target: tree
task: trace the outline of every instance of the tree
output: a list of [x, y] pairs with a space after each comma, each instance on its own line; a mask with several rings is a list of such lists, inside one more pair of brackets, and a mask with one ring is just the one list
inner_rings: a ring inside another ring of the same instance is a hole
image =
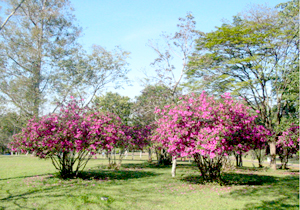
[[[35, 1], [27, 1], [23, 2], [15, 14], [0, 32], [0, 42], [1, 46], [0, 59], [0, 95], [4, 98], [7, 105], [19, 110], [20, 115], [27, 119], [43, 115], [44, 107], [55, 113], [56, 108], [70, 95], [80, 98], [85, 98], [86, 107], [97, 93], [111, 83], [119, 87], [121, 81], [127, 80], [126, 73], [128, 72], [126, 59], [129, 53], [119, 48], [109, 51], [102, 47], [97, 45], [93, 45], [91, 55], [85, 52], [77, 41], [81, 33], [81, 28], [76, 25], [74, 16], [71, 12], [72, 8], [69, 0], [39, 0]], [[16, 0], [6, 0], [9, 12], [16, 7]]]
[[[144, 88], [141, 95], [137, 96], [133, 108], [133, 119], [136, 125], [139, 125], [143, 127], [150, 126], [153, 130], [155, 127], [155, 123], [158, 119], [154, 112], [155, 112], [155, 108], [163, 108], [164, 106], [173, 102], [172, 94], [169, 88], [168, 88], [163, 85], [155, 84], [157, 85], [149, 85]], [[159, 147], [155, 144], [155, 151], [157, 156], [157, 160], [159, 165], [171, 165], [172, 158], [164, 149]], [[178, 90], [175, 94], [179, 97], [180, 93]], [[151, 152], [149, 148], [149, 153]]]
[[21, 127], [25, 124], [17, 113], [13, 112], [2, 112], [0, 115], [0, 153], [5, 153], [9, 152], [8, 145], [8, 144], [11, 140], [13, 135], [19, 132], [20, 132], [21, 129], [19, 128]]
[[279, 11], [264, 7], [259, 6], [248, 11], [242, 16], [235, 16], [232, 22], [224, 24], [215, 31], [203, 35], [197, 41], [197, 52], [191, 59], [190, 63], [191, 67], [188, 73], [190, 80], [189, 82], [194, 84], [194, 89], [201, 89], [205, 88], [209, 91], [215, 94], [223, 93], [228, 91], [245, 99], [250, 107], [254, 110], [260, 110], [259, 117], [265, 127], [274, 131], [274, 136], [270, 142], [272, 167], [276, 169], [276, 159], [275, 142], [278, 135], [281, 122], [286, 108], [292, 104], [288, 101], [291, 89], [299, 91], [293, 88], [300, 85], [297, 79], [293, 78], [296, 72], [299, 72], [299, 35], [298, 31], [299, 27], [299, 22], [298, 18], [299, 10], [299, 6], [298, 1], [291, 1], [279, 6], [283, 9]]
[[[46, 99], [46, 95], [51, 94], [51, 91], [57, 87], [56, 84], [61, 80], [58, 75], [61, 71], [63, 61], [71, 59], [78, 46], [76, 42], [81, 30], [73, 24], [74, 18], [70, 11], [69, 2], [59, 0], [45, 1], [41, 0], [39, 1], [25, 1], [16, 12], [15, 14], [2, 30], [0, 34], [1, 50], [0, 59], [1, 63], [0, 68], [1, 81], [0, 86], [1, 96], [5, 98], [8, 103], [21, 110], [21, 113], [28, 118], [34, 116], [39, 116], [42, 106]], [[7, 0], [8, 7], [14, 7], [16, 2], [12, 0]]]
[[117, 93], [108, 92], [103, 96], [96, 96], [93, 101], [93, 107], [94, 107], [100, 111], [113, 113], [114, 114], [121, 118], [123, 124], [128, 125], [132, 123], [130, 118], [131, 116], [132, 108], [133, 104], [134, 103], [130, 102], [130, 98], [126, 96], [121, 96], [121, 95]]
[[184, 96], [176, 105], [166, 107], [163, 109], [157, 109], [156, 112], [161, 117], [157, 123], [157, 128], [154, 133], [153, 140], [159, 142], [170, 153], [178, 157], [193, 156], [201, 173], [201, 177], [206, 181], [222, 181], [221, 177], [221, 173], [224, 157], [234, 151], [238, 152], [244, 152], [248, 151], [261, 142], [267, 141], [268, 132], [260, 132], [266, 129], [255, 124], [255, 119], [257, 116], [250, 115], [249, 108], [242, 103], [233, 99], [229, 94], [222, 95], [222, 101], [216, 101], [213, 97], [209, 97], [204, 92], [198, 96], [194, 94]]
[[[173, 34], [169, 35], [165, 33], [161, 34], [162, 39], [162, 43], [155, 43], [153, 40], [149, 41], [149, 46], [155, 51], [158, 56], [151, 65], [156, 70], [156, 75], [147, 79], [151, 81], [150, 78], [155, 81], [155, 83], [163, 86], [169, 89], [170, 96], [175, 103], [177, 97], [177, 93], [181, 83], [187, 70], [189, 57], [194, 49], [195, 45], [195, 40], [198, 36], [198, 32], [195, 31], [195, 27], [196, 23], [192, 14], [188, 12], [185, 18], [179, 18], [179, 23], [177, 26], [179, 30]], [[178, 65], [176, 61], [181, 60], [183, 62]]]
[[151, 133], [152, 129], [151, 126], [147, 125], [134, 125], [126, 126], [128, 125], [123, 125], [123, 127], [122, 127], [126, 136], [130, 136], [131, 137], [128, 142], [120, 141], [119, 142], [119, 148], [123, 149], [122, 150], [122, 152], [126, 150], [130, 150], [133, 152], [134, 150], [138, 150], [142, 151], [147, 148], [150, 150], [149, 146], [151, 146], [151, 142], [150, 137], [151, 139]]
[[25, 128], [23, 128], [21, 132], [13, 136], [14, 139], [10, 146], [13, 151], [21, 150], [23, 152], [33, 152], [40, 158], [50, 158], [53, 164], [58, 171], [63, 179], [70, 178], [77, 176], [80, 171], [83, 170], [90, 158], [100, 149], [105, 149], [109, 151], [114, 148], [120, 138], [127, 138], [121, 128], [121, 120], [113, 114], [97, 112], [93, 112], [90, 110], [79, 107], [77, 101], [73, 100], [67, 105], [62, 107], [59, 113], [54, 113], [47, 116], [42, 116], [40, 119], [34, 118], [30, 120]]
[[[169, 96], [171, 95], [170, 90], [166, 87], [162, 85], [157, 84], [155, 85], [149, 85], [147, 86], [142, 90], [140, 95], [135, 98], [135, 102], [133, 106], [133, 117], [134, 121], [138, 124], [145, 125], [149, 125], [153, 124], [156, 120], [156, 118], [154, 112], [156, 107], [161, 108], [162, 108], [166, 105], [172, 103], [173, 99]], [[180, 92], [176, 92], [176, 96], [180, 96]]]
[[127, 67], [128, 64], [126, 60], [130, 53], [121, 49], [121, 48], [117, 46], [113, 50], [109, 51], [102, 47], [98, 45], [92, 45], [92, 53], [90, 54], [83, 52], [81, 54], [76, 60], [68, 60], [68, 68], [72, 67], [72, 73], [74, 81], [67, 86], [71, 88], [73, 83], [73, 91], [78, 97], [87, 99], [86, 106], [93, 101], [94, 95], [95, 97], [100, 90], [104, 91], [107, 86], [111, 85], [116, 89], [121, 87], [125, 83], [129, 83], [129, 80], [126, 75], [130, 71]]
[[288, 169], [287, 168], [288, 159], [293, 156], [292, 155], [297, 153], [299, 150], [299, 140], [300, 142], [299, 133], [299, 126], [296, 126], [292, 124], [288, 129], [282, 132], [282, 133], [279, 137], [277, 143], [276, 141], [277, 152], [281, 161], [281, 165], [280, 168], [284, 169]]
[[[169, 89], [170, 97], [174, 103], [177, 101], [177, 95], [176, 93], [180, 90], [180, 86], [187, 70], [189, 57], [194, 49], [195, 40], [198, 36], [198, 32], [195, 31], [195, 27], [196, 23], [192, 14], [188, 12], [185, 18], [179, 18], [179, 23], [176, 27], [180, 30], [173, 35], [162, 34], [163, 44], [155, 43], [152, 41], [149, 42], [149, 46], [158, 54], [158, 56], [151, 65], [156, 70], [156, 75], [152, 78], [156, 84], [161, 84], [165, 87]], [[176, 165], [176, 159], [174, 156], [173, 160], [172, 171], [172, 176], [175, 177]], [[177, 61], [182, 61], [182, 64], [176, 65]]]

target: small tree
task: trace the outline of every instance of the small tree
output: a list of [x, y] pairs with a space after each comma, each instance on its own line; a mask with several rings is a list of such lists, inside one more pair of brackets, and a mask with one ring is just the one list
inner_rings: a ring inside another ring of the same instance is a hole
[[254, 156], [255, 156], [258, 161], [258, 167], [261, 168], [263, 167], [262, 163], [264, 158], [266, 154], [266, 149], [268, 145], [268, 142], [264, 140], [267, 140], [267, 136], [272, 136], [270, 131], [265, 129], [264, 127], [260, 126], [258, 127], [257, 128], [257, 132], [260, 133], [260, 136], [257, 137], [261, 138], [259, 137], [264, 136], [264, 138], [260, 140], [254, 140], [253, 143], [253, 151], [252, 151]]
[[296, 154], [299, 150], [299, 126], [296, 126], [292, 124], [291, 127], [286, 130], [287, 131], [282, 132], [282, 135], [278, 137], [278, 141], [276, 142], [277, 152], [281, 161], [281, 166], [279, 167], [283, 169], [287, 169], [287, 167], [288, 159], [294, 154]]
[[86, 109], [80, 108], [75, 100], [74, 100], [66, 106], [63, 106], [58, 114], [51, 114], [47, 116], [44, 116], [39, 119], [31, 119], [21, 133], [14, 135], [13, 140], [10, 146], [13, 151], [19, 149], [23, 152], [33, 152], [40, 158], [50, 158], [55, 168], [59, 171], [60, 175], [63, 179], [71, 178], [77, 175], [80, 170], [83, 170], [90, 158], [100, 149], [105, 149], [110, 151], [115, 145], [120, 136], [124, 136], [124, 133], [121, 128], [121, 123], [119, 118], [112, 114], [106, 113], [92, 112]]
[[132, 150], [136, 149], [141, 150], [147, 146], [149, 146], [150, 141], [149, 138], [151, 131], [151, 127], [149, 126], [134, 126], [122, 125], [121, 128], [124, 133], [124, 135], [120, 136], [117, 141], [116, 140], [114, 147], [120, 149], [119, 156], [119, 161], [117, 164], [116, 158], [112, 159], [110, 154], [108, 154], [109, 163], [109, 167], [115, 167], [116, 169], [120, 168], [125, 152], [131, 149]]
[[[171, 92], [169, 88], [163, 85], [155, 84], [157, 85], [149, 85], [142, 90], [142, 94], [140, 96], [136, 97], [136, 101], [133, 106], [134, 119], [135, 123], [143, 127], [151, 125], [152, 129], [154, 129], [154, 122], [156, 121], [156, 117], [154, 113], [156, 107], [161, 108], [168, 104], [172, 103]], [[153, 145], [157, 156], [157, 161], [159, 165], [170, 165], [172, 161], [172, 157], [163, 149], [157, 145]], [[176, 92], [176, 96], [180, 96], [180, 92]]]
[[183, 157], [186, 156], [193, 156], [204, 180], [209, 181], [221, 181], [221, 170], [225, 156], [234, 151], [246, 152], [253, 148], [255, 144], [261, 141], [266, 141], [266, 136], [258, 132], [265, 129], [261, 126], [257, 126], [254, 121], [257, 116], [252, 116], [249, 112], [249, 108], [242, 103], [234, 100], [227, 94], [222, 95], [220, 101], [216, 101], [213, 97], [208, 97], [204, 92], [198, 98], [194, 94], [184, 97], [174, 107], [166, 106], [163, 110], [157, 109], [156, 113], [161, 116], [157, 123], [158, 125], [153, 138], [154, 141], [161, 143], [164, 148], [167, 148], [168, 152], [174, 155]]

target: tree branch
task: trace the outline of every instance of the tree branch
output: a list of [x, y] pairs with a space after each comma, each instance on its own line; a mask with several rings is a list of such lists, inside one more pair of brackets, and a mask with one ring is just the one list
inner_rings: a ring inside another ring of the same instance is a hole
[[13, 11], [6, 19], [2, 25], [1, 24], [0, 30], [0, 32], [9, 20], [14, 14], [22, 4], [25, 0], [21, 0], [21, 1], [18, 5]]

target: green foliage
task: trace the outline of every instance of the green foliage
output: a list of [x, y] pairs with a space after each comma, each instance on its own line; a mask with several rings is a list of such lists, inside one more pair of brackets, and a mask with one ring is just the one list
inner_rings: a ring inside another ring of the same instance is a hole
[[[147, 86], [141, 91], [141, 95], [137, 96], [133, 107], [135, 120], [139, 123], [146, 125], [149, 125], [156, 121], [155, 114], [154, 115], [155, 107], [161, 108], [160, 109], [167, 105], [172, 103], [173, 101], [173, 97], [172, 90], [163, 85], [156, 84], [158, 85], [149, 85]], [[180, 94], [179, 90], [174, 93], [174, 97], [177, 98]]]
[[234, 17], [232, 22], [224, 24], [212, 32], [204, 34], [197, 40], [196, 54], [191, 57], [189, 65], [190, 69], [187, 73], [189, 80], [188, 86], [192, 91], [196, 90], [200, 91], [205, 90], [213, 94], [218, 95], [225, 92], [230, 92], [235, 95], [244, 98], [253, 109], [260, 111], [259, 115], [264, 125], [270, 129], [276, 129], [280, 124], [282, 119], [287, 118], [292, 121], [298, 117], [298, 111], [299, 101], [298, 97], [299, 91], [299, 82], [298, 78], [299, 70], [299, 18], [299, 2], [297, 0], [278, 5], [278, 10], [260, 6], [254, 7], [242, 14]]
[[129, 97], [125, 96], [121, 96], [121, 95], [117, 93], [108, 92], [103, 96], [96, 96], [93, 101], [93, 106], [100, 111], [113, 113], [120, 117], [123, 123], [127, 125], [132, 124], [131, 115], [133, 104], [133, 102], [131, 102]]
[[10, 141], [12, 140], [12, 136], [20, 131], [21, 129], [25, 124], [25, 123], [23, 120], [17, 113], [13, 112], [4, 112], [0, 113], [0, 154], [7, 153], [10, 151], [7, 146]]

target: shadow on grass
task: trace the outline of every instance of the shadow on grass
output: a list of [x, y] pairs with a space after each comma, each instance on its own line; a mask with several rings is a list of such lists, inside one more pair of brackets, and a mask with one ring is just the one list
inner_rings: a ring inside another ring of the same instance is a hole
[[272, 176], [265, 175], [249, 174], [245, 174], [232, 172], [228, 172], [223, 174], [223, 179], [227, 181], [229, 183], [227, 184], [242, 185], [262, 185], [275, 183], [278, 181], [276, 177]]
[[254, 202], [246, 204], [244, 209], [264, 209], [269, 210], [274, 209], [278, 210], [289, 209], [299, 209], [299, 176], [286, 176], [284, 177], [276, 177], [276, 181], [267, 183], [265, 185], [254, 187], [246, 186], [242, 188], [231, 192], [229, 196], [237, 199], [252, 200], [259, 200], [258, 202]]
[[156, 169], [161, 168], [169, 168], [172, 166], [168, 165], [159, 165], [155, 162], [150, 163], [145, 161], [146, 162], [140, 163], [124, 163], [122, 164], [122, 168], [127, 169], [137, 169], [152, 168]]
[[241, 166], [243, 167], [236, 167], [236, 171], [247, 172], [255, 172], [253, 171], [262, 172], [267, 171], [271, 168], [267, 167], [263, 167], [259, 168], [261, 167], [246, 166]]
[[94, 170], [84, 171], [79, 174], [78, 177], [79, 178], [86, 180], [98, 179], [103, 180], [108, 180], [106, 179], [113, 180], [124, 180], [141, 178], [153, 176], [157, 176], [158, 174], [156, 173], [144, 171], [137, 171], [117, 170], [109, 170], [102, 169], [100, 170]]
[[[231, 191], [229, 194], [223, 195], [220, 197], [234, 199], [238, 199], [246, 201], [250, 201], [242, 208], [245, 210], [259, 209], [272, 210], [295, 209], [299, 209], [299, 175], [274, 176], [251, 174], [246, 174], [230, 172], [231, 173], [224, 173], [222, 178], [230, 184], [232, 185], [236, 185], [235, 190]], [[181, 179], [184, 181], [195, 184], [205, 184], [205, 183], [200, 175], [190, 175]]]
[[52, 175], [52, 173], [47, 173], [45, 174], [32, 175], [24, 176], [12, 177], [0, 179], [0, 181], [11, 180], [16, 179], [29, 178], [39, 176], [43, 176]]
[[[90, 190], [88, 194], [83, 194], [76, 196], [70, 195], [69, 193], [75, 190], [80, 190], [79, 188], [75, 188], [68, 186], [57, 186], [47, 187], [39, 189], [31, 189], [26, 192], [17, 194], [11, 193], [10, 190], [6, 190], [6, 192], [9, 195], [5, 198], [0, 199], [0, 203], [9, 202], [14, 204], [16, 208], [13, 209], [33, 209], [31, 210], [38, 209], [33, 206], [32, 199], [45, 199], [50, 200], [42, 205], [48, 205], [54, 203], [50, 199], [54, 200], [59, 199], [62, 197], [73, 198], [74, 201], [78, 201], [78, 203], [72, 203], [76, 209], [80, 209], [86, 205], [95, 204], [100, 205], [98, 204], [102, 203], [102, 209], [115, 209], [110, 206], [114, 201], [114, 199], [104, 194], [98, 193]], [[90, 199], [90, 195], [97, 197], [97, 201]], [[106, 196], [109, 200], [102, 201], [101, 197]], [[7, 208], [3, 206], [0, 206], [0, 210], [5, 209], [11, 209], [11, 207]], [[44, 208], [38, 208], [39, 209], [46, 209]], [[82, 187], [81, 185], [77, 187]]]
[[[58, 174], [46, 177], [42, 180], [37, 176], [33, 176], [23, 177], [28, 180], [28, 178], [33, 181], [31, 184], [30, 188], [22, 188], [22, 192], [14, 190], [8, 189], [6, 191], [7, 196], [0, 198], [0, 203], [13, 203], [17, 208], [22, 209], [36, 209], [36, 208], [26, 204], [26, 199], [52, 199], [59, 198], [63, 196], [67, 196], [72, 199], [79, 204], [78, 209], [82, 209], [80, 205], [95, 205], [100, 202], [104, 205], [105, 209], [111, 209], [113, 208], [109, 205], [114, 202], [114, 198], [106, 195], [101, 191], [99, 192], [92, 189], [96, 189], [95, 185], [101, 185], [108, 181], [106, 186], [113, 184], [115, 184], [114, 180], [125, 180], [142, 178], [147, 177], [156, 176], [160, 174], [156, 173], [143, 171], [109, 170], [90, 170], [81, 172], [77, 179], [63, 180], [57, 178]], [[89, 189], [88, 194], [82, 194], [74, 196], [70, 194], [73, 190], [75, 192], [81, 190], [82, 188]], [[109, 198], [103, 202], [102, 198], [103, 196]], [[0, 205], [0, 210], [6, 208]], [[30, 179], [33, 177], [38, 177], [34, 180]], [[97, 199], [90, 199], [91, 196]], [[93, 180], [92, 182], [85, 180]]]
[[[275, 183], [278, 181], [275, 177], [271, 176], [262, 175], [248, 174], [242, 174], [233, 172], [223, 173], [222, 178], [225, 182], [221, 184], [232, 185], [261, 185]], [[205, 182], [201, 176], [199, 175], [191, 175], [184, 177], [180, 180], [195, 184], [205, 184]]]

